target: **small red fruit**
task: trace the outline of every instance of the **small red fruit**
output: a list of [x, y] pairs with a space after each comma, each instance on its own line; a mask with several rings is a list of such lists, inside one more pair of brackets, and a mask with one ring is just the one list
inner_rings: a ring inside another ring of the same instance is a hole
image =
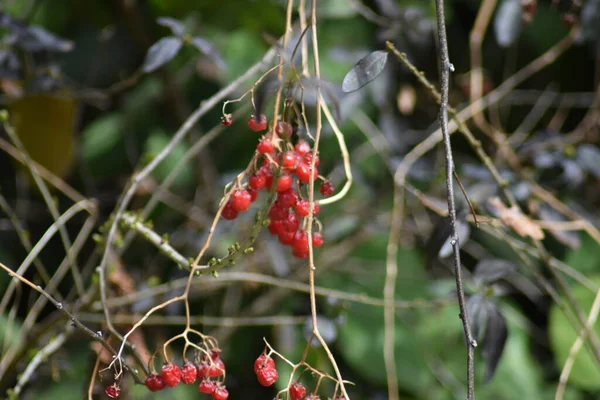
[[[295, 209], [297, 214], [301, 217], [307, 217], [309, 214], [310, 202], [307, 200], [300, 200], [296, 205]], [[313, 214], [316, 215], [320, 212], [320, 208], [317, 202], [314, 202]]]
[[225, 365], [223, 361], [219, 358], [215, 360], [214, 359], [214, 364], [210, 365], [207, 372], [209, 378], [210, 377], [219, 377], [224, 375], [225, 373]]
[[246, 190], [236, 190], [231, 197], [231, 205], [234, 210], [238, 212], [242, 212], [247, 210], [250, 206], [252, 199], [250, 193]]
[[258, 190], [264, 188], [266, 182], [266, 178], [264, 175], [260, 174], [254, 174], [249, 177], [248, 181], [248, 185], [251, 189]]
[[298, 157], [296, 152], [288, 151], [283, 154], [281, 160], [281, 164], [282, 168], [293, 170], [295, 168], [298, 161]]
[[306, 232], [304, 231], [297, 231], [295, 234], [294, 239], [292, 245], [293, 249], [299, 254], [308, 253], [309, 248], [308, 241], [308, 236]]
[[[303, 155], [302, 162], [307, 163], [305, 164], [311, 165], [313, 154], [312, 152], [308, 152]], [[320, 159], [318, 155], [316, 156], [315, 167], [320, 165]]]
[[212, 399], [215, 400], [226, 400], [230, 394], [224, 386], [218, 386], [214, 391], [212, 394]]
[[259, 116], [251, 115], [251, 116], [248, 122], [248, 127], [255, 132], [259, 132], [265, 130], [267, 126], [267, 120], [266, 115], [262, 114]]
[[313, 247], [317, 248], [322, 246], [324, 242], [323, 236], [319, 233], [318, 232], [312, 234], [312, 241]]
[[274, 384], [278, 379], [278, 373], [276, 369], [272, 367], [268, 368], [264, 368], [256, 371], [257, 378], [260, 384], [265, 387], [268, 387]]
[[231, 202], [228, 202], [222, 211], [222, 217], [227, 220], [232, 220], [238, 217], [238, 213], [233, 207]]
[[296, 206], [296, 205], [298, 201], [298, 196], [297, 191], [292, 188], [291, 188], [287, 190], [279, 193], [277, 197], [277, 203], [284, 208], [288, 208]]
[[259, 170], [257, 174], [265, 177], [265, 186], [264, 186], [268, 191], [271, 188], [273, 180], [273, 172], [269, 166], [262, 166]]
[[295, 232], [288, 232], [284, 230], [282, 230], [282, 231], [279, 235], [279, 242], [284, 245], [292, 245], [294, 241]]
[[268, 227], [269, 232], [273, 235], [278, 235], [283, 232], [283, 222], [281, 221], [271, 221]]
[[319, 396], [315, 394], [313, 394], [309, 395], [309, 396], [304, 399], [306, 400], [320, 400], [320, 397]]
[[145, 382], [145, 385], [150, 391], [155, 392], [162, 390], [165, 386], [165, 384], [161, 376], [156, 374], [152, 374], [147, 377], [147, 378]]
[[277, 183], [276, 191], [279, 192], [283, 192], [291, 188], [293, 184], [293, 179], [290, 175], [286, 174], [284, 174], [278, 178]]
[[330, 181], [325, 181], [321, 184], [320, 188], [320, 192], [323, 196], [327, 197], [331, 196], [334, 192], [334, 188]]
[[224, 114], [221, 118], [221, 124], [226, 127], [230, 126], [232, 123], [232, 115], [230, 114]]
[[250, 194], [250, 198], [251, 202], [255, 202], [257, 200], [258, 196], [258, 191], [253, 189], [248, 189], [248, 193]]
[[293, 128], [292, 127], [289, 123], [285, 122], [279, 122], [276, 126], [276, 133], [281, 137], [284, 139], [289, 140], [291, 137], [293, 132]]
[[215, 391], [216, 387], [216, 386], [215, 382], [210, 380], [205, 379], [200, 382], [200, 383], [198, 387], [198, 391], [202, 393], [211, 394]]
[[118, 398], [120, 394], [121, 390], [117, 383], [114, 383], [113, 385], [106, 387], [105, 392], [108, 397], [113, 398]]
[[172, 387], [176, 386], [180, 383], [182, 376], [180, 368], [178, 366], [171, 363], [166, 363], [168, 364], [164, 364], [161, 370], [161, 375], [162, 379], [166, 386]]
[[292, 248], [292, 255], [293, 255], [297, 258], [302, 259], [306, 259], [309, 257], [309, 253], [310, 252], [295, 248]]
[[269, 356], [264, 353], [263, 353], [255, 360], [254, 365], [254, 371], [256, 372], [261, 369], [266, 368], [275, 368], [275, 361]]
[[299, 229], [300, 225], [300, 218], [294, 213], [289, 213], [287, 217], [287, 218], [282, 221], [284, 231], [289, 232], [294, 232], [294, 233]]
[[291, 400], [299, 400], [303, 399], [306, 395], [307, 391], [303, 384], [299, 382], [295, 382], [289, 389], [289, 393], [291, 398]]
[[289, 213], [287, 209], [276, 203], [271, 206], [268, 215], [271, 221], [279, 221], [283, 220], [287, 217]]
[[191, 363], [187, 362], [182, 366], [181, 370], [182, 380], [185, 384], [191, 384], [195, 383], [197, 376], [197, 369], [195, 365]]
[[262, 139], [257, 146], [257, 152], [261, 154], [270, 154], [274, 149], [274, 147], [272, 143], [269, 139]]
[[[309, 183], [310, 179], [310, 165], [304, 162], [301, 162], [297, 167], [295, 172], [299, 180], [304, 183]], [[316, 180], [318, 176], [318, 171], [316, 167], [313, 173], [314, 179]]]
[[297, 142], [295, 146], [295, 149], [298, 154], [302, 156], [311, 151], [311, 147], [310, 146], [306, 141], [301, 140]]

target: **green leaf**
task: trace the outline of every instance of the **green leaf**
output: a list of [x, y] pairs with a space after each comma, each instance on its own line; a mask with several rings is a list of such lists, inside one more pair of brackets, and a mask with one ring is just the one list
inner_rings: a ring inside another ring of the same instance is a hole
[[[164, 160], [153, 170], [152, 175], [162, 182], [176, 166], [184, 156], [187, 150], [185, 144], [181, 143], [174, 147]], [[146, 146], [146, 155], [147, 159], [151, 159], [155, 157], [166, 147], [170, 140], [169, 136], [163, 130], [154, 130], [147, 139]], [[191, 164], [185, 164], [180, 170], [173, 183], [174, 187], [189, 184], [193, 181], [193, 172]]]
[[578, 271], [585, 274], [597, 272], [600, 268], [600, 259], [597, 254], [600, 254], [600, 247], [589, 235], [585, 234], [582, 237], [581, 246], [576, 250], [570, 252], [565, 259], [565, 263], [576, 269]]
[[121, 113], [113, 113], [96, 120], [86, 127], [82, 133], [81, 155], [84, 162], [91, 162], [109, 154], [117, 145], [121, 139], [122, 123], [123, 119]]

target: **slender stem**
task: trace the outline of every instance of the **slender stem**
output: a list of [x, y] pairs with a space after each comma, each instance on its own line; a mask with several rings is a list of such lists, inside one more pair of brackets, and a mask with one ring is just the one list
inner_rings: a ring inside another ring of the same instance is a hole
[[461, 267], [459, 241], [457, 230], [456, 211], [453, 186], [453, 177], [454, 165], [452, 153], [450, 135], [448, 127], [448, 102], [449, 80], [450, 73], [453, 68], [449, 60], [446, 32], [443, 0], [436, 0], [436, 12], [438, 29], [439, 51], [439, 57], [441, 73], [441, 95], [439, 119], [443, 137], [445, 152], [447, 200], [452, 229], [451, 240], [454, 256], [453, 258], [460, 313], [467, 344], [467, 400], [474, 400], [474, 350], [477, 344], [472, 335], [467, 314]]

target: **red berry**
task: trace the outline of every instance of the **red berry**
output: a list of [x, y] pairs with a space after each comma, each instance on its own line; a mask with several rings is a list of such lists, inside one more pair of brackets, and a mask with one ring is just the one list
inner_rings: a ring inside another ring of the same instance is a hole
[[293, 179], [290, 175], [284, 174], [278, 178], [277, 183], [276, 191], [279, 192], [283, 192], [291, 188], [293, 184]]
[[323, 245], [324, 241], [323, 236], [319, 233], [318, 232], [312, 234], [312, 241], [313, 247], [320, 247]]
[[224, 386], [220, 386], [216, 388], [212, 394], [212, 399], [215, 400], [226, 400], [230, 394]]
[[319, 396], [315, 394], [313, 394], [309, 395], [309, 396], [304, 399], [306, 400], [320, 400], [320, 397]]
[[279, 221], [283, 220], [287, 217], [289, 213], [287, 209], [276, 203], [271, 206], [268, 215], [271, 221]]
[[307, 391], [303, 384], [299, 382], [295, 382], [289, 389], [289, 393], [291, 398], [291, 400], [299, 400], [303, 399], [306, 395]]
[[283, 232], [283, 222], [281, 221], [271, 221], [268, 227], [269, 232], [273, 235], [278, 235]]
[[121, 390], [117, 383], [114, 383], [113, 385], [106, 387], [105, 392], [108, 397], [113, 398], [118, 398], [120, 394]]
[[187, 362], [186, 362], [181, 369], [182, 381], [186, 384], [191, 384], [195, 383], [197, 376], [197, 369], [195, 365], [191, 363]]
[[248, 180], [248, 185], [251, 189], [258, 190], [262, 189], [265, 185], [266, 181], [266, 177], [262, 174], [252, 174]]
[[292, 188], [288, 189], [288, 190], [278, 193], [277, 200], [277, 202], [281, 207], [286, 208], [294, 207], [297, 204], [298, 200], [298, 195], [296, 191]]
[[562, 22], [565, 27], [570, 28], [577, 22], [577, 18], [574, 14], [570, 13], [565, 13], [561, 15], [561, 20]]
[[198, 387], [198, 391], [202, 393], [211, 394], [215, 391], [216, 387], [216, 386], [215, 382], [210, 380], [205, 379], [200, 382], [200, 383]]
[[257, 152], [261, 154], [270, 154], [274, 149], [274, 147], [271, 141], [272, 140], [266, 139], [262, 139], [257, 146]]
[[284, 245], [292, 245], [294, 241], [295, 232], [288, 232], [282, 229], [282, 232], [278, 234], [279, 238], [279, 242]]
[[272, 367], [268, 367], [256, 371], [257, 378], [260, 384], [265, 387], [268, 387], [272, 385], [277, 381], [278, 377], [278, 373], [276, 369]]
[[[295, 172], [299, 180], [304, 183], [309, 183], [310, 179], [310, 165], [304, 162], [301, 162], [297, 167]], [[318, 176], [318, 171], [316, 167], [313, 173], [314, 179], [316, 180]]]
[[295, 169], [296, 165], [298, 161], [298, 157], [296, 152], [289, 151], [282, 154], [281, 163], [282, 168], [290, 169], [291, 170]]
[[293, 132], [293, 128], [292, 127], [289, 123], [285, 122], [279, 122], [276, 126], [276, 133], [281, 137], [284, 139], [289, 140], [291, 137]]
[[[295, 209], [297, 214], [301, 217], [307, 217], [309, 214], [310, 202], [307, 200], [300, 200], [296, 205]], [[317, 202], [315, 202], [314, 205], [313, 210], [313, 214], [315, 215], [319, 214], [320, 208]]]
[[292, 248], [292, 255], [293, 255], [297, 258], [302, 259], [306, 259], [309, 257], [309, 253], [308, 250], [306, 251], [300, 249], [294, 248]]
[[294, 233], [299, 229], [300, 225], [300, 218], [294, 213], [289, 213], [287, 217], [287, 218], [282, 221], [283, 226], [283, 230], [287, 232], [294, 232]]
[[222, 217], [227, 220], [232, 220], [238, 217], [238, 213], [233, 207], [231, 202], [228, 202], [222, 211]]
[[210, 351], [210, 356], [213, 361], [215, 361], [220, 358], [220, 354], [221, 350], [219, 349], [214, 349]]
[[247, 210], [250, 206], [252, 200], [250, 193], [246, 190], [236, 190], [232, 195], [230, 201], [233, 209], [238, 212], [242, 212]]
[[254, 368], [255, 372], [256, 372], [261, 369], [266, 368], [275, 368], [275, 361], [269, 356], [263, 353], [255, 360], [254, 364]]
[[248, 193], [250, 194], [250, 198], [251, 202], [255, 202], [257, 200], [258, 196], [258, 191], [253, 189], [248, 189]]
[[302, 156], [311, 151], [311, 147], [310, 146], [306, 141], [301, 140], [297, 142], [295, 146], [295, 149], [298, 154]]
[[273, 180], [273, 172], [269, 166], [264, 166], [259, 169], [259, 170], [257, 174], [261, 175], [265, 177], [265, 186], [264, 186], [268, 191], [271, 188]]
[[308, 253], [309, 248], [308, 241], [308, 236], [306, 232], [304, 231], [296, 231], [292, 245], [292, 246], [295, 251], [300, 254], [304, 253]]
[[172, 387], [176, 386], [180, 383], [182, 376], [180, 368], [178, 366], [171, 363], [166, 363], [168, 364], [164, 364], [161, 370], [161, 376], [166, 386]]
[[219, 358], [220, 359], [213, 360], [214, 364], [210, 365], [207, 372], [209, 378], [210, 377], [219, 377], [224, 375], [225, 373], [225, 365], [223, 361]]
[[232, 115], [230, 114], [224, 114], [221, 118], [221, 124], [226, 127], [230, 126], [232, 123]]
[[259, 116], [251, 115], [250, 120], [249, 118], [248, 124], [251, 130], [255, 132], [259, 132], [265, 130], [267, 126], [267, 120], [266, 115], [262, 114]]
[[323, 196], [327, 197], [331, 196], [334, 192], [334, 188], [330, 181], [325, 181], [321, 184], [320, 188], [320, 192]]
[[165, 386], [165, 384], [161, 376], [156, 374], [153, 374], [148, 376], [145, 382], [145, 385], [150, 391], [155, 392], [162, 390]]
[[[313, 154], [312, 152], [308, 152], [304, 154], [302, 158], [302, 162], [307, 163], [305, 164], [311, 165]], [[318, 155], [316, 156], [315, 167], [319, 165], [320, 163], [320, 159]]]

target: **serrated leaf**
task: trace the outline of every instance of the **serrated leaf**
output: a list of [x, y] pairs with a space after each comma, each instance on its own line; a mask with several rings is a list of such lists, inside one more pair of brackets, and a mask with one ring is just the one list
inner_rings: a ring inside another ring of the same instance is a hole
[[487, 259], [481, 261], [476, 265], [473, 277], [476, 284], [479, 285], [488, 285], [497, 281], [507, 276], [518, 268], [516, 265], [508, 261], [500, 259]]
[[504, 0], [497, 11], [494, 20], [494, 31], [498, 44], [503, 47], [508, 47], [515, 42], [521, 32], [522, 24], [522, 7], [519, 0]]
[[180, 21], [176, 19], [168, 17], [161, 17], [157, 19], [157, 23], [162, 26], [169, 28], [173, 34], [177, 36], [181, 36], [184, 34], [185, 30], [185, 25]]
[[388, 56], [388, 51], [375, 51], [362, 58], [345, 76], [342, 85], [343, 92], [347, 93], [355, 91], [361, 88], [376, 78], [383, 70], [386, 64]]
[[191, 40], [191, 44], [208, 57], [220, 68], [225, 68], [226, 66], [220, 54], [212, 44], [207, 40], [203, 38], [199, 37], [193, 37]]
[[142, 67], [143, 71], [147, 73], [151, 72], [159, 68], [175, 57], [181, 48], [182, 46], [182, 42], [179, 38], [170, 36], [161, 39], [152, 45], [148, 51]]
[[22, 49], [33, 52], [43, 51], [60, 52], [68, 52], [72, 50], [74, 46], [73, 42], [59, 37], [38, 26], [28, 26], [19, 36], [16, 43]]

